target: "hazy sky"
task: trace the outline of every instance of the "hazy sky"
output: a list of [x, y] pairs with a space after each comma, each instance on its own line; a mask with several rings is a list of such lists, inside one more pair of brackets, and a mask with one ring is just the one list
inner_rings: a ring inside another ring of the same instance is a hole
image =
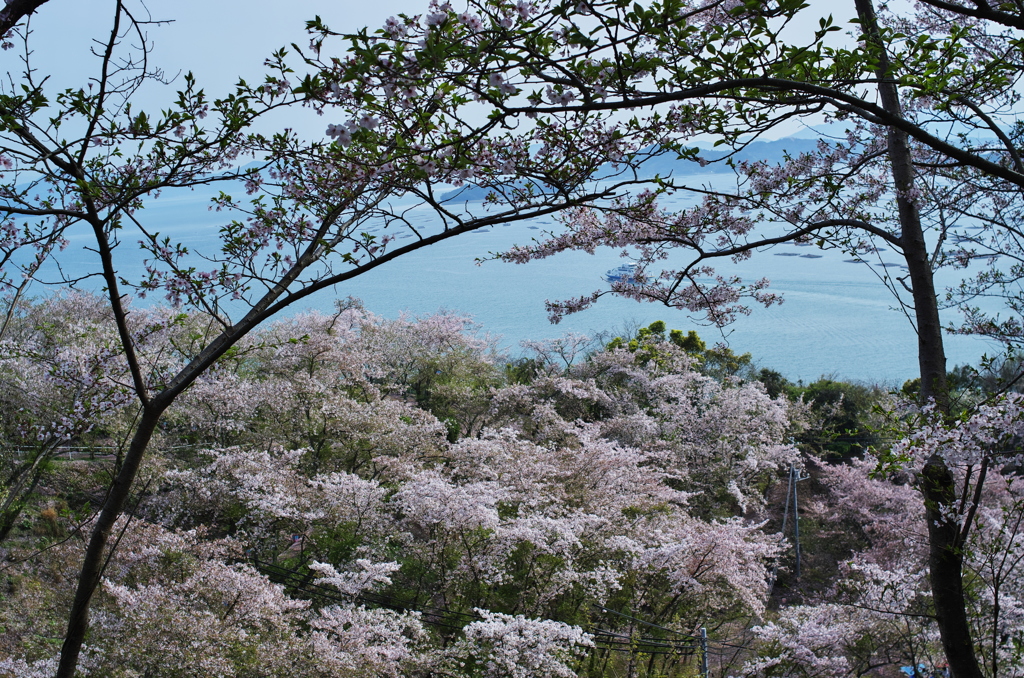
[[[304, 29], [305, 21], [319, 15], [336, 31], [354, 31], [364, 26], [380, 27], [388, 16], [401, 12], [420, 13], [426, 8], [427, 0], [380, 0], [376, 2], [345, 0], [301, 0], [297, 2], [273, 2], [261, 0], [152, 0], [146, 4], [153, 18], [172, 20], [168, 25], [148, 27], [148, 33], [154, 48], [152, 54], [155, 63], [170, 73], [192, 70], [211, 90], [229, 86], [238, 75], [260, 73], [262, 60], [277, 48], [293, 42], [302, 45], [309, 44]], [[106, 36], [114, 3], [109, 0], [49, 0], [32, 19], [32, 27], [36, 32], [35, 55], [48, 69], [69, 74], [79, 70], [90, 39]], [[9, 70], [16, 50], [2, 53]], [[141, 3], [132, 8], [140, 13]]]
[[[169, 76], [178, 76], [170, 87], [151, 85], [135, 96], [136, 106], [148, 110], [164, 107], [184, 84], [179, 74], [191, 71], [211, 98], [228, 94], [239, 77], [259, 83], [265, 72], [263, 61], [278, 48], [295, 43], [305, 47], [309, 42], [304, 23], [318, 14], [334, 31], [353, 32], [365, 26], [379, 28], [389, 16], [402, 12], [413, 14], [425, 12], [429, 0], [389, 0], [367, 1], [341, 0], [301, 0], [290, 2], [272, 2], [265, 0], [151, 0], [128, 3], [135, 15], [145, 19], [147, 7], [153, 20], [170, 20], [167, 24], [147, 26], [146, 31], [151, 46], [150, 63], [162, 69]], [[66, 87], [81, 88], [97, 73], [99, 60], [88, 54], [96, 39], [105, 40], [109, 34], [114, 3], [110, 0], [49, 0], [31, 19], [31, 62], [37, 76], [49, 76], [49, 95]], [[308, 112], [295, 112], [282, 124], [300, 129], [310, 135], [322, 135], [327, 123]], [[0, 62], [16, 81], [23, 68], [24, 46], [18, 43], [15, 49], [0, 52]]]
[[[193, 71], [200, 86], [213, 98], [228, 93], [239, 76], [254, 82], [263, 79], [263, 60], [277, 48], [294, 43], [305, 47], [309, 41], [304, 29], [305, 21], [319, 14], [334, 31], [353, 32], [365, 26], [377, 29], [390, 15], [424, 13], [430, 0], [301, 0], [297, 2], [275, 2], [260, 0], [152, 0], [146, 4], [131, 5], [141, 15], [147, 6], [153, 19], [171, 20], [169, 24], [147, 27], [147, 34], [152, 45], [151, 62], [170, 75]], [[80, 88], [95, 73], [98, 60], [88, 56], [91, 41], [108, 35], [114, 3], [110, 0], [49, 0], [32, 19], [31, 25], [34, 32], [32, 61], [38, 73], [51, 75], [51, 85]], [[170, 87], [152, 87], [136, 99], [149, 110], [168, 101], [182, 84], [180, 78]], [[305, 123], [287, 124], [319, 136], [329, 121], [306, 116]], [[21, 46], [0, 54], [8, 72], [20, 71]], [[835, 7], [818, 2], [823, 12], [838, 11], [837, 21], [845, 18], [844, 9], [852, 14], [852, 2]]]

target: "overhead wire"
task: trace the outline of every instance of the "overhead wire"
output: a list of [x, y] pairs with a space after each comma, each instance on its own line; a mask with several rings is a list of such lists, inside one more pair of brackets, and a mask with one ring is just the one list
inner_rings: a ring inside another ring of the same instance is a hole
[[[401, 601], [395, 597], [369, 593], [349, 594], [338, 592], [310, 580], [310, 574], [254, 559], [254, 565], [272, 580], [312, 597], [338, 602], [361, 602], [400, 612], [416, 612], [429, 625], [454, 631], [461, 631], [463, 626], [449, 620], [479, 621], [484, 618], [478, 615], [440, 607], [420, 606], [411, 601]], [[651, 655], [693, 655], [703, 650], [700, 638], [595, 604], [600, 611], [629, 619], [639, 624], [680, 636], [691, 642], [646, 636], [625, 635], [611, 630], [584, 625], [580, 627], [595, 639], [595, 643], [611, 651], [632, 653], [639, 652]]]

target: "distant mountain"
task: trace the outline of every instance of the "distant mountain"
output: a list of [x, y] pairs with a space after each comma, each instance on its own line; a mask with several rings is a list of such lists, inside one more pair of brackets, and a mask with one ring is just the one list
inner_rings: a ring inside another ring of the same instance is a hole
[[[495, 187], [484, 187], [473, 184], [468, 184], [442, 194], [441, 199], [441, 203], [456, 202], [465, 202], [482, 201], [491, 193], [495, 191]], [[506, 183], [502, 185], [511, 188], [516, 187], [521, 188], [526, 187], [527, 180], [518, 180]], [[537, 184], [536, 180], [529, 183]]]
[[[699, 155], [710, 164], [703, 167], [696, 161], [681, 159], [670, 153], [650, 158], [641, 165], [641, 178], [666, 177], [670, 176], [677, 177], [700, 173], [728, 173], [733, 170], [723, 161], [730, 154], [725, 149], [701, 149]], [[732, 156], [735, 161], [765, 161], [771, 163], [782, 162], [786, 154], [792, 155], [816, 151], [818, 136], [812, 136], [812, 129], [799, 134], [774, 141], [757, 141], [750, 144], [741, 151]], [[466, 202], [481, 201], [495, 189], [468, 184], [460, 188], [444, 193], [441, 197], [441, 202]], [[515, 182], [521, 186], [523, 182]]]
[[[700, 149], [699, 156], [711, 164], [701, 167], [697, 161], [681, 160], [670, 154], [654, 157], [642, 164], [642, 175], [647, 178], [657, 175], [663, 177], [671, 175], [676, 177], [695, 173], [728, 173], [733, 171], [723, 160], [729, 155], [729, 150], [719, 149]], [[782, 162], [787, 153], [791, 156], [806, 152], [814, 152], [817, 147], [817, 138], [786, 137], [782, 139], [771, 141], [755, 141], [731, 157], [736, 161], [763, 161], [774, 163]]]
[[841, 139], [845, 137], [848, 126], [840, 123], [822, 124], [821, 125], [806, 127], [788, 136], [790, 138], [817, 139], [823, 137], [828, 137]]
[[442, 194], [441, 199], [441, 203], [458, 202], [471, 202], [484, 200], [488, 194], [495, 190], [490, 187], [483, 187], [473, 184], [468, 184]]

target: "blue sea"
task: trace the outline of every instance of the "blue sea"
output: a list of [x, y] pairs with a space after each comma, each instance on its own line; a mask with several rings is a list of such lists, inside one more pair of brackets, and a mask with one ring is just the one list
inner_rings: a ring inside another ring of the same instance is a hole
[[[304, 307], [332, 310], [335, 299], [356, 296], [372, 312], [392, 318], [404, 312], [420, 315], [448, 309], [472, 316], [482, 331], [495, 335], [510, 355], [519, 355], [521, 341], [556, 337], [566, 332], [618, 332], [663, 319], [670, 328], [695, 329], [709, 343], [723, 342], [738, 352], [751, 352], [757, 365], [774, 369], [792, 380], [811, 381], [823, 376], [895, 386], [916, 375], [916, 337], [912, 326], [878, 276], [884, 269], [898, 275], [899, 257], [883, 251], [873, 264], [849, 263], [846, 253], [809, 246], [784, 245], [723, 269], [752, 281], [764, 277], [771, 279], [771, 289], [784, 295], [785, 303], [769, 308], [758, 307], [723, 331], [706, 326], [679, 310], [612, 297], [602, 298], [594, 308], [565, 318], [558, 326], [549, 323], [543, 301], [564, 299], [607, 287], [601, 276], [624, 262], [616, 251], [572, 252], [523, 265], [478, 260], [561, 227], [554, 218], [546, 217], [469, 233], [420, 250], [309, 298]], [[167, 193], [136, 215], [151, 229], [180, 240], [197, 250], [216, 242], [218, 229], [230, 216], [207, 210], [211, 189]], [[84, 231], [71, 236], [71, 245], [60, 255], [65, 275], [76, 276], [95, 269], [96, 255], [86, 249], [90, 235]], [[948, 366], [977, 362], [982, 353], [996, 353], [998, 346], [974, 337], [948, 336], [947, 345]], [[117, 250], [120, 272], [129, 277], [140, 274], [142, 257], [129, 230]], [[431, 213], [412, 211], [414, 219], [429, 230]], [[720, 180], [723, 175], [692, 176], [694, 182]], [[101, 283], [96, 278], [81, 285], [98, 290]], [[36, 284], [29, 293], [44, 294], [47, 288]], [[53, 277], [54, 269], [48, 268], [42, 274]]]

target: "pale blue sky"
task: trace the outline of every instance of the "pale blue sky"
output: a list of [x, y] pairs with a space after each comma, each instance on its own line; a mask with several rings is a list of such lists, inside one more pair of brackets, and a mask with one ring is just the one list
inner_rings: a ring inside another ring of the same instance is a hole
[[[794, 377], [812, 378], [832, 368], [844, 376], [871, 378], [913, 375], [914, 358], [911, 330], [898, 315], [884, 313], [891, 301], [873, 279], [865, 283], [872, 294], [870, 335], [859, 340], [848, 324], [859, 325], [867, 293], [845, 284], [843, 275], [867, 274], [867, 270], [827, 258], [801, 261], [804, 266], [792, 267], [793, 261], [766, 256], [757, 260], [757, 275], [770, 274], [790, 299], [784, 307], [759, 311], [735, 326], [734, 346], [750, 351]], [[681, 314], [669, 314], [657, 307], [607, 303], [556, 328], [546, 325], [541, 299], [583, 293], [598, 285], [602, 271], [621, 263], [612, 251], [570, 263], [563, 257], [534, 265], [534, 272], [550, 267], [547, 277], [535, 273], [530, 279], [539, 290], [514, 308], [493, 303], [510, 286], [523, 285], [520, 270], [492, 263], [479, 269], [471, 264], [473, 257], [522, 240], [535, 232], [515, 234], [497, 230], [491, 235], [467, 236], [478, 240], [454, 243], [446, 259], [437, 247], [408, 263], [408, 269], [388, 269], [337, 291], [341, 295], [353, 293], [366, 297], [375, 311], [393, 315], [402, 307], [428, 313], [441, 304], [479, 315], [489, 330], [507, 333], [512, 340], [527, 327], [532, 338], [557, 335], [565, 330], [585, 331], [613, 327], [632, 315], [645, 323], [662, 317], [674, 327], [688, 326]], [[148, 4], [155, 18], [175, 20], [173, 24], [149, 28], [153, 62], [171, 74], [192, 70], [210, 95], [219, 96], [230, 90], [238, 76], [259, 79], [263, 73], [262, 61], [275, 49], [290, 43], [308, 44], [304, 23], [318, 13], [335, 31], [355, 31], [364, 26], [379, 27], [391, 14], [424, 12], [429, 0], [331, 1], [313, 0], [285, 3], [262, 0], [154, 0]], [[107, 35], [113, 0], [50, 0], [33, 20], [35, 61], [40, 73], [50, 73], [54, 87], [80, 87], [95, 70], [97, 61], [88, 57], [89, 40]], [[277, 122], [322, 137], [328, 120], [300, 112], [290, 111], [286, 120]], [[983, 348], [976, 341], [958, 338], [950, 341], [950, 363], [973, 361]], [[143, 99], [147, 108], [167, 102], [181, 85], [180, 79], [169, 87], [152, 88]], [[838, 20], [853, 14], [852, 1], [813, 0], [824, 13], [835, 11]], [[825, 336], [847, 360], [845, 364], [803, 342], [809, 338], [814, 342]], [[0, 60], [12, 73], [20, 70], [18, 49], [0, 53]], [[887, 339], [885, 365], [878, 358], [878, 323], [884, 321]], [[789, 346], [793, 361], [771, 363], [770, 356], [780, 358], [779, 345]], [[479, 292], [479, 303], [456, 296], [451, 289]], [[393, 278], [406, 282], [391, 293], [387, 283]], [[501, 291], [488, 295], [486, 285], [496, 280]], [[836, 314], [820, 313], [827, 306], [836, 308]], [[831, 287], [821, 281], [837, 279], [839, 284]], [[319, 297], [329, 309], [330, 294]], [[783, 133], [797, 132], [796, 124]]]
[[[290, 44], [309, 45], [304, 23], [318, 14], [335, 31], [355, 31], [364, 26], [380, 27], [389, 16], [402, 12], [414, 14], [424, 12], [429, 0], [382, 0], [375, 2], [304, 0], [296, 2], [270, 2], [263, 0], [154, 0], [146, 4], [153, 19], [171, 19], [171, 23], [146, 28], [152, 47], [151, 62], [171, 75], [193, 71], [201, 87], [213, 98], [229, 92], [239, 76], [258, 83], [265, 72], [262, 63], [276, 49]], [[51, 92], [67, 87], [81, 88], [95, 72], [99, 61], [88, 54], [92, 39], [106, 39], [110, 31], [113, 2], [109, 0], [51, 0], [32, 19], [32, 63], [38, 75], [49, 75]], [[171, 99], [182, 84], [180, 76], [170, 87], [150, 87], [135, 100], [147, 108], [159, 107]], [[23, 46], [19, 44], [15, 49], [0, 53], [5, 72], [21, 73]], [[308, 122], [310, 134], [322, 135], [326, 123], [310, 118]], [[142, 3], [132, 5], [133, 12], [144, 13]]]
[[[429, 0], [301, 0], [294, 2], [270, 2], [266, 0], [152, 0], [146, 4], [153, 18], [173, 20], [170, 24], [148, 27], [147, 32], [153, 46], [151, 61], [170, 75], [192, 71], [211, 97], [227, 93], [240, 75], [254, 82], [263, 79], [263, 60], [278, 48], [294, 42], [302, 46], [309, 44], [304, 22], [318, 14], [334, 31], [353, 32], [363, 27], [379, 28], [390, 15], [425, 13]], [[80, 88], [88, 77], [95, 74], [97, 60], [88, 56], [89, 45], [96, 38], [105, 39], [110, 29], [110, 18], [114, 3], [110, 0], [49, 0], [33, 18], [31, 24], [35, 33], [33, 62], [39, 73], [51, 75], [51, 86]], [[139, 105], [151, 109], [167, 102], [181, 85], [180, 77], [171, 87], [152, 87], [135, 98]], [[301, 116], [303, 121], [289, 119], [286, 124], [310, 134], [322, 135], [328, 121], [314, 116]], [[6, 71], [20, 72], [21, 46], [0, 54]], [[837, 12], [837, 21], [853, 11], [852, 2], [839, 5], [817, 1], [822, 13]], [[142, 3], [133, 5], [133, 11], [144, 12]], [[782, 134], [798, 131], [795, 125]]]
[[[428, 0], [381, 0], [377, 2], [354, 2], [350, 0], [301, 0], [297, 2], [270, 2], [266, 0], [157, 0], [147, 3], [154, 19], [171, 19], [170, 25], [149, 27], [148, 31], [154, 45], [153, 59], [168, 72], [193, 71], [212, 88], [229, 86], [239, 74], [259, 73], [262, 60], [274, 50], [289, 43], [308, 44], [304, 28], [305, 21], [319, 14], [336, 31], [354, 31], [363, 26], [380, 27], [388, 16], [401, 12], [418, 13], [426, 8]], [[39, 39], [35, 44], [37, 56], [57, 72], [71, 73], [77, 71], [91, 38], [104, 37], [109, 29], [111, 12], [114, 3], [109, 0], [50, 0], [31, 21]], [[3, 60], [10, 62], [16, 49], [3, 54]]]

